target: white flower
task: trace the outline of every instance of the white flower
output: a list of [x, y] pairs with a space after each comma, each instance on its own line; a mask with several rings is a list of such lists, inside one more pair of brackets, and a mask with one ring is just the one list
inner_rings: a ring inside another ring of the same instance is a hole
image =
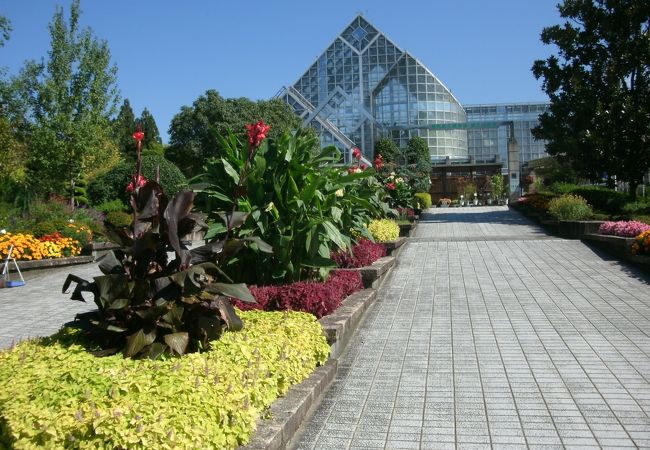
[[0, 234], [5, 234], [7, 233], [6, 229], [1, 229], [0, 232]]
[[335, 196], [338, 197], [343, 197], [344, 195], [344, 189], [342, 188], [335, 191]]
[[395, 180], [396, 183], [403, 183], [404, 181], [405, 180], [401, 177], [397, 178]]
[[69, 219], [68, 222], [70, 223], [74, 223], [74, 219]]

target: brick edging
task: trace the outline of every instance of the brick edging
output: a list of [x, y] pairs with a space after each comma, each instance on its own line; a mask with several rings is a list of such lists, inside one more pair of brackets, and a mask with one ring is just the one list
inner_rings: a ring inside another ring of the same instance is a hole
[[[18, 266], [21, 271], [42, 269], [65, 266], [89, 263], [94, 261], [93, 256], [77, 256], [73, 257], [68, 257], [44, 259], [28, 261], [17, 261]], [[0, 264], [0, 271], [4, 270], [4, 262]], [[14, 269], [12, 263], [10, 266], [10, 270]]]

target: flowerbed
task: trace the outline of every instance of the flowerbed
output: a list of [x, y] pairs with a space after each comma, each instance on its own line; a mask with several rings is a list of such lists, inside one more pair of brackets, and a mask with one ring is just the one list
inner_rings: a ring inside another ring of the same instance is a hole
[[247, 442], [262, 411], [291, 386], [307, 378], [316, 367], [327, 360], [329, 349], [320, 326], [313, 316], [296, 312], [274, 313], [252, 311], [240, 313], [247, 325], [243, 331], [224, 334], [209, 351], [158, 361], [125, 359], [121, 355], [99, 358], [93, 356], [78, 342], [76, 331], [67, 329], [50, 338], [22, 343], [10, 350], [0, 352], [0, 447], [15, 448], [233, 448]]
[[631, 249], [633, 255], [650, 255], [650, 230], [646, 230], [648, 231], [643, 232], [635, 238], [634, 242]]
[[611, 235], [623, 237], [635, 237], [649, 230], [650, 230], [650, 225], [636, 221], [619, 221], [615, 222], [609, 221], [601, 224], [597, 233], [605, 235]]
[[352, 246], [351, 251], [340, 251], [333, 253], [331, 257], [337, 264], [339, 268], [358, 268], [370, 265], [380, 258], [386, 256], [386, 248], [384, 244], [376, 243], [366, 239], [362, 239], [356, 244]]
[[363, 288], [361, 276], [358, 271], [333, 271], [326, 282], [303, 281], [279, 286], [265, 286], [261, 287], [251, 286], [250, 290], [258, 304], [245, 303], [238, 301], [234, 302], [235, 306], [244, 310], [259, 309], [269, 311], [287, 310], [308, 312], [320, 318], [333, 312], [347, 296]]
[[78, 255], [81, 250], [80, 242], [72, 238], [63, 236], [58, 232], [51, 233], [38, 238], [30, 234], [18, 233], [8, 233], [0, 234], [0, 259], [6, 258], [10, 248], [13, 245], [12, 257], [18, 260], [38, 260], [50, 258], [58, 258]]

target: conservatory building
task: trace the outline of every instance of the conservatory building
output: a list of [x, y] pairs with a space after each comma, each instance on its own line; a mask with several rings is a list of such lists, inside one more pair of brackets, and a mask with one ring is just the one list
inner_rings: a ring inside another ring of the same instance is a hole
[[427, 140], [432, 160], [468, 158], [467, 130], [455, 126], [467, 122], [465, 110], [443, 82], [413, 56], [401, 49], [359, 14], [294, 84], [283, 89], [279, 96], [285, 100], [303, 120], [304, 125], [311, 126], [319, 133], [322, 145], [335, 145], [343, 151], [345, 162], [350, 161], [350, 149], [358, 146], [367, 160], [372, 160], [375, 141], [382, 137], [390, 137], [403, 147], [412, 136], [419, 136]]

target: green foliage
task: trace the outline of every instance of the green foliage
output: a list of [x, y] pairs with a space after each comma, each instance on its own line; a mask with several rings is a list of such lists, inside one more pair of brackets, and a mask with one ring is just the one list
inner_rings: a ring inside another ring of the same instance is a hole
[[326, 361], [329, 350], [320, 326], [312, 314], [289, 312], [268, 312], [251, 311], [240, 313], [247, 327], [239, 333], [226, 332], [207, 352], [158, 361], [124, 359], [118, 356], [97, 358], [90, 353], [76, 330], [65, 329], [50, 338], [21, 343], [11, 350], [0, 351], [0, 427], [0, 448], [63, 448], [72, 447], [95, 448], [234, 448], [248, 441], [257, 420], [276, 398], [286, 393], [289, 387], [302, 381], [318, 366]]
[[186, 176], [191, 177], [203, 173], [206, 162], [210, 157], [221, 155], [221, 146], [218, 136], [224, 136], [232, 129], [238, 137], [245, 137], [244, 125], [262, 120], [271, 126], [270, 137], [275, 138], [287, 131], [291, 131], [301, 126], [301, 120], [285, 102], [278, 99], [254, 102], [246, 98], [224, 99], [215, 90], [208, 90], [194, 102], [191, 107], [186, 106], [182, 107], [180, 113], [173, 118], [170, 127], [170, 144], [165, 156], [178, 165]]
[[[129, 196], [126, 190], [126, 185], [130, 182], [133, 171], [133, 161], [123, 161], [104, 174], [100, 175], [90, 182], [87, 189], [89, 200], [92, 205], [97, 205], [117, 199], [126, 204], [128, 201]], [[167, 195], [171, 195], [175, 194], [187, 186], [187, 179], [174, 164], [161, 156], [151, 155], [143, 155], [142, 160], [142, 174], [147, 178], [151, 180], [155, 180], [157, 166], [159, 168], [160, 184]]]
[[143, 150], [152, 149], [160, 149], [162, 146], [162, 142], [157, 125], [153, 116], [145, 107], [138, 122], [139, 122], [141, 129], [145, 134], [142, 142]]
[[628, 200], [629, 197], [624, 193], [603, 187], [597, 186], [580, 186], [571, 190], [572, 194], [582, 197], [595, 209], [611, 214], [616, 214], [621, 212], [624, 205]]
[[427, 209], [431, 207], [432, 205], [432, 200], [431, 195], [427, 192], [418, 192], [414, 194], [414, 196], [418, 204], [420, 209]]
[[[250, 241], [260, 245], [259, 239], [251, 236], [241, 239], [226, 239], [188, 251], [180, 242], [180, 238], [190, 233], [198, 225], [206, 227], [192, 212], [194, 193], [186, 191], [169, 200], [156, 181], [149, 181], [142, 187], [137, 187], [131, 197], [131, 203], [134, 209], [134, 219], [129, 227], [117, 228], [106, 222], [106, 236], [122, 248], [103, 258], [98, 267], [105, 275], [96, 277], [92, 283], [73, 275], [68, 276], [63, 286], [65, 293], [73, 282], [77, 285], [70, 299], [84, 301], [83, 292], [91, 293], [98, 310], [76, 316], [76, 325], [86, 330], [86, 335], [102, 349], [100, 354], [110, 354], [120, 351], [127, 357], [144, 357], [155, 359], [164, 354], [182, 355], [187, 352], [205, 349], [226, 329], [239, 330], [244, 326], [229, 302], [228, 297], [255, 302], [246, 285], [225, 283], [220, 280], [232, 281], [218, 268]], [[175, 251], [175, 259], [169, 263], [167, 253], [168, 247]]]
[[535, 174], [538, 179], [542, 179], [543, 184], [546, 186], [550, 186], [555, 183], [577, 183], [579, 178], [576, 172], [572, 167], [570, 161], [567, 161], [567, 158], [563, 158], [558, 156], [549, 156], [547, 157], [538, 159], [529, 162], [529, 168], [534, 171]]
[[58, 7], [50, 25], [51, 47], [45, 64], [28, 63], [24, 71], [26, 88], [24, 95], [34, 121], [29, 143], [28, 176], [33, 188], [40, 193], [55, 192], [69, 197], [75, 194], [70, 187], [88, 167], [96, 169], [113, 163], [117, 153], [110, 137], [109, 117], [113, 114], [117, 98], [116, 77], [116, 67], [110, 64], [110, 53], [107, 43], [94, 38], [90, 29], [79, 30], [80, 6], [78, 0], [71, 3], [69, 21], [65, 19], [62, 8]]
[[636, 187], [650, 167], [650, 48], [648, 44], [648, 18], [650, 14], [650, 4], [645, 0], [633, 0], [622, 2], [615, 0], [586, 1], [582, 0], [566, 0], [557, 6], [561, 16], [565, 20], [564, 24], [545, 28], [541, 35], [543, 43], [558, 47], [558, 54], [535, 62], [532, 69], [535, 77], [543, 79], [543, 88], [551, 100], [550, 111], [540, 116], [540, 125], [534, 131], [535, 137], [548, 139], [547, 151], [551, 154], [568, 158], [581, 175], [592, 180], [599, 180], [606, 172], [610, 180], [614, 174], [620, 180], [629, 181], [631, 194], [636, 196]]
[[0, 15], [0, 47], [4, 46], [5, 42], [10, 39], [10, 33], [12, 30], [11, 23], [7, 17]]
[[96, 210], [106, 214], [110, 212], [119, 211], [124, 212], [128, 211], [128, 207], [120, 200], [116, 199], [101, 203], [95, 206]]
[[394, 163], [401, 162], [401, 152], [396, 143], [392, 139], [386, 138], [379, 138], [375, 144], [375, 157], [381, 154], [384, 159], [385, 163]]
[[548, 205], [548, 211], [550, 215], [559, 220], [585, 220], [591, 218], [593, 214], [592, 210], [585, 199], [579, 196], [570, 194], [566, 194], [559, 197], [551, 199]]
[[112, 122], [112, 137], [117, 144], [121, 157], [131, 161], [135, 160], [134, 140], [132, 136], [136, 128], [136, 122], [135, 115], [128, 98], [125, 98], [117, 116]]
[[407, 163], [409, 164], [418, 166], [423, 165], [428, 169], [430, 169], [430, 154], [427, 141], [423, 138], [419, 136], [415, 136], [410, 138], [407, 144], [406, 153]]
[[505, 185], [503, 176], [500, 174], [495, 174], [489, 178], [490, 184], [491, 184], [493, 197], [498, 200], [504, 197], [505, 191]]
[[373, 238], [376, 242], [384, 242], [396, 240], [399, 236], [400, 230], [399, 226], [396, 221], [389, 219], [372, 220], [368, 226], [368, 230], [371, 234]]
[[119, 210], [111, 211], [107, 213], [106, 212], [106, 216], [105, 220], [113, 226], [118, 228], [125, 227], [129, 226], [131, 222], [132, 218], [131, 214]]
[[[296, 281], [326, 275], [327, 271], [337, 265], [330, 258], [331, 250], [348, 248], [350, 240], [346, 233], [352, 229], [363, 232], [363, 226], [371, 217], [383, 214], [381, 199], [377, 196], [382, 190], [372, 175], [374, 170], [350, 174], [335, 165], [342, 156], [334, 146], [318, 151], [318, 138], [311, 133], [301, 130], [293, 134], [286, 133], [275, 139], [267, 139], [256, 152], [250, 152], [232, 132], [220, 144], [224, 157], [210, 159], [204, 181], [210, 186], [204, 190], [208, 197], [205, 210], [215, 222], [205, 238], [223, 235], [227, 230], [217, 219], [233, 209], [250, 214], [245, 223], [236, 233], [242, 237], [254, 232], [273, 247], [273, 254], [251, 251], [242, 253], [226, 271], [234, 278], [260, 285]], [[236, 206], [231, 199], [232, 193], [239, 191]]]

